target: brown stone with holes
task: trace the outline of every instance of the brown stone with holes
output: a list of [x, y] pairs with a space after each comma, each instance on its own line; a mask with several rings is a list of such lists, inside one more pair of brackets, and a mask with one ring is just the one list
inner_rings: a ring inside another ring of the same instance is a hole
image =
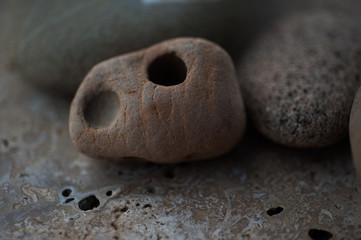
[[244, 107], [233, 64], [229, 56], [223, 49], [211, 42], [197, 38], [179, 38], [160, 43], [149, 48], [110, 59], [95, 66], [87, 75], [79, 88], [71, 105], [69, 125], [71, 138], [78, 149], [88, 156], [106, 158], [136, 157], [157, 163], [172, 163], [213, 158], [221, 155], [232, 149], [239, 141], [244, 133], [246, 122]]

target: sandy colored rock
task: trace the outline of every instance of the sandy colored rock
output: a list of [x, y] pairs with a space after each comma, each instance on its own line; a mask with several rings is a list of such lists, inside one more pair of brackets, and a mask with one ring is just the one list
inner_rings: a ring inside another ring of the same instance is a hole
[[357, 93], [352, 106], [351, 117], [350, 115], [349, 131], [351, 144], [353, 161], [355, 166], [357, 175], [360, 180], [361, 178], [361, 88], [360, 88]]
[[204, 159], [216, 157], [225, 153], [234, 147], [242, 137], [246, 121], [242, 98], [239, 89], [233, 64], [228, 54], [218, 46], [206, 40], [190, 38], [180, 38], [163, 42], [146, 49], [111, 59], [96, 65], [85, 78], [77, 92], [71, 106], [69, 124], [71, 138], [78, 149], [87, 155], [95, 157], [117, 158], [124, 157], [136, 157], [159, 163], [171, 163]]
[[[59, 2], [36, 0], [28, 7], [28, 11], [15, 21], [23, 21], [18, 38], [15, 59], [19, 70], [26, 80], [46, 89], [50, 89], [58, 93], [73, 94], [88, 71], [99, 62], [112, 57], [142, 48], [173, 37], [186, 36], [203, 37], [224, 45], [229, 45], [231, 32], [228, 24], [231, 20], [235, 25], [234, 16], [235, 11], [239, 15], [240, 1], [236, 0], [218, 0], [214, 1], [202, 0], [193, 1], [183, 0], [177, 1], [155, 0], [88, 0], [66, 1]], [[18, 8], [25, 1], [18, 1], [18, 5], [12, 6]]]
[[244, 57], [239, 66], [240, 70], [239, 78], [243, 95], [253, 123], [260, 132], [275, 142], [294, 147], [321, 147], [330, 145], [346, 137], [348, 133], [349, 116], [354, 96], [361, 82], [361, 26], [358, 18], [349, 18], [343, 15], [320, 11], [292, 15], [280, 21], [264, 33]]

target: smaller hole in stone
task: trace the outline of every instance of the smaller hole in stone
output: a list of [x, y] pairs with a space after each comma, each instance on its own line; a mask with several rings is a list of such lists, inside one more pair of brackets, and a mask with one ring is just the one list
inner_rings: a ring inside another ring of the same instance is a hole
[[140, 203], [136, 203], [136, 206], [139, 207], [140, 205]]
[[147, 208], [151, 208], [153, 206], [150, 204], [145, 204], [143, 207], [143, 209]]
[[164, 177], [171, 179], [172, 179], [176, 176], [175, 175], [174, 169], [166, 169], [168, 170], [164, 171], [163, 176], [164, 174]]
[[100, 204], [99, 200], [93, 195], [91, 195], [85, 198], [80, 201], [79, 201], [78, 205], [81, 210], [86, 211], [91, 210], [98, 207]]
[[71, 195], [72, 191], [71, 189], [64, 189], [62, 192], [62, 196], [67, 197]]
[[95, 129], [103, 128], [107, 127], [111, 125], [115, 119], [119, 111], [120, 106], [120, 102], [118, 96], [115, 92], [111, 91], [105, 91], [93, 96], [88, 100], [86, 104], [83, 112], [85, 121], [87, 122], [89, 126]]
[[333, 237], [333, 234], [327, 231], [316, 229], [310, 229], [308, 233], [309, 236], [314, 240], [327, 240]]
[[65, 203], [68, 203], [74, 201], [74, 198], [70, 198], [66, 200]]
[[112, 197], [112, 192], [113, 194], [112, 190], [110, 190], [106, 192], [106, 196], [110, 197], [111, 195]]
[[283, 208], [281, 207], [275, 207], [277, 208], [272, 208], [268, 210], [267, 209], [267, 213], [270, 217], [271, 216], [281, 213], [283, 210]]

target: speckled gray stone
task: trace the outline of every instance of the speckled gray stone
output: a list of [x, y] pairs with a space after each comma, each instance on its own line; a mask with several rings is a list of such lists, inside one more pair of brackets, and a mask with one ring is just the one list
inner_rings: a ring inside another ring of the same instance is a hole
[[64, 93], [74, 93], [83, 78], [93, 65], [101, 61], [120, 54], [139, 49], [169, 38], [180, 36], [195, 36], [207, 38], [223, 45], [229, 43], [231, 31], [227, 24], [234, 18], [234, 13], [239, 7], [240, 0], [219, 0], [213, 1], [203, 0], [191, 1], [183, 0], [179, 1], [159, 0], [121, 0], [90, 0], [64, 1], [60, 2], [39, 0], [33, 2], [28, 11], [22, 16], [23, 22], [21, 33], [18, 37], [15, 59], [20, 72], [27, 80], [41, 87]]
[[319, 11], [293, 15], [280, 21], [263, 34], [244, 57], [239, 66], [239, 79], [246, 105], [253, 123], [260, 132], [275, 142], [294, 147], [321, 147], [333, 144], [347, 136], [349, 116], [354, 95], [361, 82], [361, 27], [359, 18], [349, 18], [339, 14]]

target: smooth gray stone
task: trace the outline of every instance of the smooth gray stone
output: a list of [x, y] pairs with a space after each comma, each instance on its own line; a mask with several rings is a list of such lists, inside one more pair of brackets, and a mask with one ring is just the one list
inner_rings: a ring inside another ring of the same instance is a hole
[[178, 0], [124, 0], [120, 1], [112, 0], [98, 0], [58, 1], [40, 0], [33, 3], [24, 17], [15, 57], [20, 72], [26, 79], [41, 87], [64, 93], [74, 93], [82, 79], [92, 66], [101, 61], [117, 55], [148, 46], [162, 40], [178, 36], [197, 36], [210, 39], [226, 47], [230, 39], [231, 32], [230, 23], [233, 27], [236, 21], [234, 21], [235, 13], [239, 14], [239, 0], [198, 0], [194, 1]]
[[354, 165], [356, 169], [356, 173], [359, 179], [361, 179], [361, 88], [360, 88], [357, 93], [353, 103], [350, 119], [349, 128], [349, 132], [351, 144], [353, 161]]

